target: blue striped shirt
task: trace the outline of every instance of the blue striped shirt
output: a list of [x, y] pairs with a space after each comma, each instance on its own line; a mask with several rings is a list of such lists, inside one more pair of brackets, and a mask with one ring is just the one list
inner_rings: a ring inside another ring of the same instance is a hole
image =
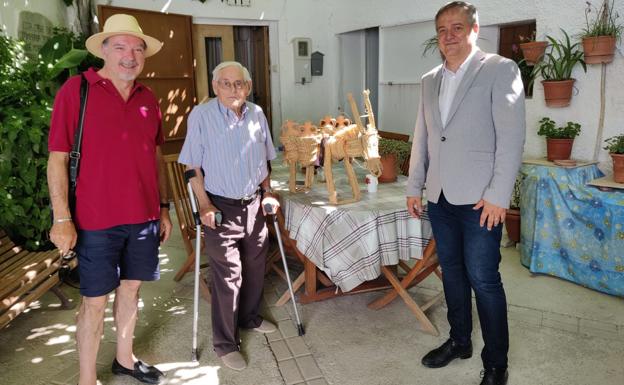
[[268, 175], [267, 160], [275, 159], [276, 155], [267, 121], [261, 107], [247, 101], [243, 108], [240, 118], [216, 99], [194, 107], [188, 118], [188, 130], [178, 162], [193, 167], [201, 167], [205, 174], [204, 181], [205, 189], [213, 194], [235, 199], [252, 195], [261, 183]]

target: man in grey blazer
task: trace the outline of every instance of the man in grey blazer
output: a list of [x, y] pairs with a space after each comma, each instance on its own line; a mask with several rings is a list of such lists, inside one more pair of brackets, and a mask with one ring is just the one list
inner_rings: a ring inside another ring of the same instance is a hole
[[524, 91], [519, 69], [514, 62], [497, 55], [484, 53], [475, 45], [479, 28], [476, 8], [468, 3], [456, 1], [443, 6], [438, 12], [435, 19], [439, 48], [446, 61], [422, 77], [420, 105], [414, 134], [407, 191], [407, 205], [411, 216], [420, 217], [422, 210], [422, 191], [426, 187], [427, 206], [443, 274], [443, 282], [448, 310], [447, 317], [451, 327], [450, 337], [442, 346], [429, 352], [422, 360], [424, 366], [436, 368], [445, 366], [455, 358], [469, 358], [472, 354], [471, 334], [472, 330], [471, 287], [474, 291], [485, 346], [481, 354], [484, 367], [483, 385], [507, 383], [508, 333], [506, 299], [499, 272], [501, 231], [516, 175], [520, 165], [525, 135]]

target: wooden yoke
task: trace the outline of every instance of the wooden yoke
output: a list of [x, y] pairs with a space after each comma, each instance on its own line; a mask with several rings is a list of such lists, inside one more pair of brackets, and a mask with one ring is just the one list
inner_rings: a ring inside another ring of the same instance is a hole
[[[370, 90], [367, 89], [363, 91], [364, 106], [366, 114], [364, 115], [360, 115], [359, 110], [351, 93], [348, 94], [348, 99], [351, 107], [355, 122], [361, 133], [361, 139], [363, 150], [363, 156], [367, 163], [367, 167], [371, 173], [377, 177], [381, 176], [381, 163], [378, 148], [378, 143], [379, 139], [374, 114], [370, 100]], [[366, 117], [368, 121], [366, 127], [364, 126], [361, 117]]]

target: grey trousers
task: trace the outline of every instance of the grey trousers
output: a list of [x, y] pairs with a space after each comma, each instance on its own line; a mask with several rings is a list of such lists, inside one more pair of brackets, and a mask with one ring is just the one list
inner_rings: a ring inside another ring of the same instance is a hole
[[255, 328], [261, 324], [262, 318], [259, 313], [263, 290], [265, 266], [268, 247], [268, 231], [265, 219], [260, 206], [261, 200], [260, 194], [247, 205], [228, 199], [210, 195], [212, 202], [222, 213], [222, 224], [213, 230], [204, 226], [205, 236], [205, 250], [209, 257], [211, 277], [211, 298], [213, 341], [214, 350], [219, 357], [239, 349], [240, 342], [239, 328]]

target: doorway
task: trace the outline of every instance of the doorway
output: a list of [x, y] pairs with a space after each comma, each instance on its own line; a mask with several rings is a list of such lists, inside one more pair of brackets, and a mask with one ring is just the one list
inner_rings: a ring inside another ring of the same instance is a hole
[[211, 88], [212, 71], [221, 61], [238, 61], [249, 70], [252, 81], [252, 92], [247, 99], [260, 106], [263, 110], [270, 125], [272, 120], [270, 77], [269, 42], [269, 26], [244, 26], [193, 24], [193, 36], [196, 62], [196, 86], [199, 103], [204, 103], [216, 96]]

